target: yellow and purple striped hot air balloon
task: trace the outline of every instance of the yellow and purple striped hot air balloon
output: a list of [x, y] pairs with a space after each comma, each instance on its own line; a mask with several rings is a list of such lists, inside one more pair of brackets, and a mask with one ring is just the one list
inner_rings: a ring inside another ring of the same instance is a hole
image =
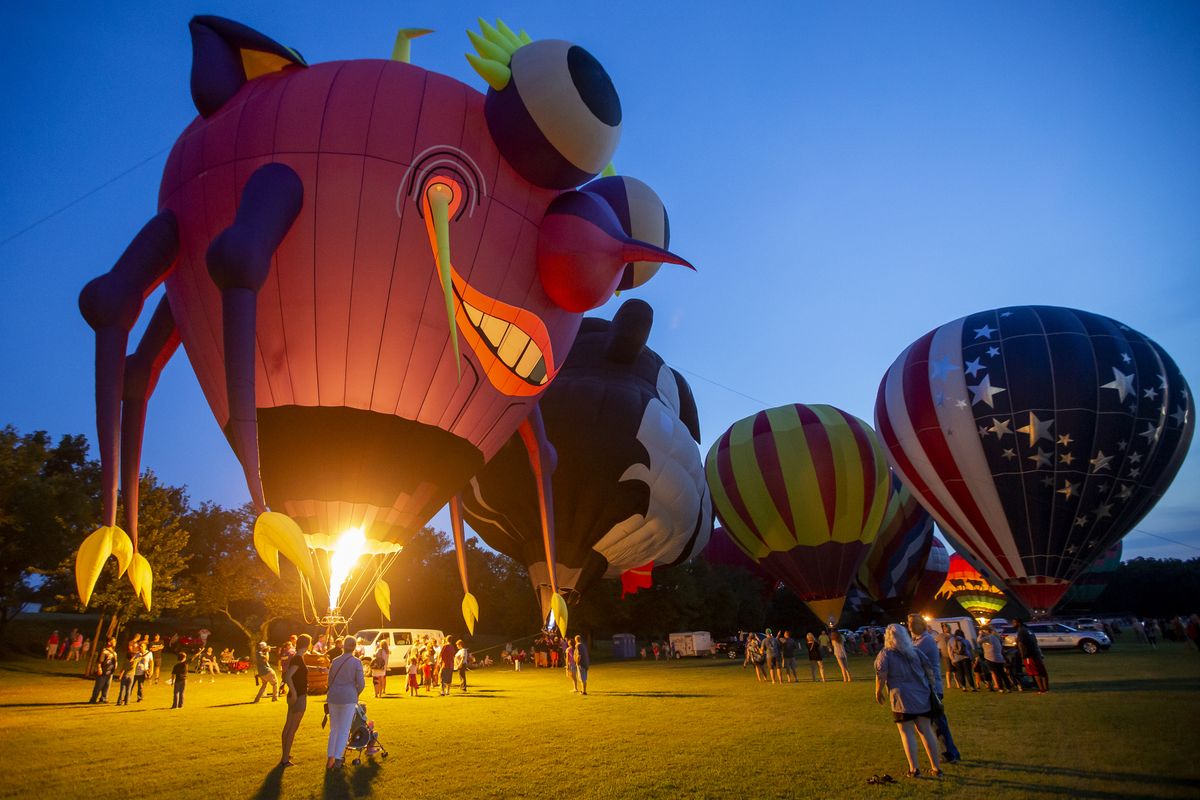
[[735, 423], [714, 443], [706, 458], [706, 475], [719, 516], [733, 541], [762, 567], [796, 593], [821, 620], [838, 621], [847, 590], [880, 527], [889, 497], [888, 468], [883, 448], [874, 431], [865, 422], [831, 406], [794, 404], [765, 410]]

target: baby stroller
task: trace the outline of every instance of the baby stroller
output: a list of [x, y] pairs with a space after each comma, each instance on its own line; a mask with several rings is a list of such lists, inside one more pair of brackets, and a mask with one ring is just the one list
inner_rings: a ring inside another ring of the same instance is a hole
[[359, 703], [355, 711], [347, 744], [347, 750], [354, 750], [356, 754], [351, 763], [355, 765], [360, 764], [364, 755], [369, 757], [377, 754], [386, 759], [388, 752], [379, 741], [379, 737], [373, 722], [367, 718], [365, 704]]

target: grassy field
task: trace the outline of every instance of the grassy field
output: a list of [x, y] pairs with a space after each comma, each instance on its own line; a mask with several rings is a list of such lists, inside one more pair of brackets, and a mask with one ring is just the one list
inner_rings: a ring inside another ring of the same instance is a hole
[[[1194, 649], [1172, 644], [1156, 650], [1124, 643], [1111, 653], [1089, 656], [1073, 653], [1048, 655], [1053, 691], [1047, 696], [950, 693], [946, 709], [965, 760], [947, 767], [945, 779], [907, 780], [898, 736], [886, 710], [873, 703], [868, 661], [855, 658], [851, 668], [865, 679], [849, 684], [760, 685], [735, 662], [594, 663], [587, 698], [572, 694], [562, 673], [528, 669], [521, 673], [493, 669], [472, 671], [473, 690], [450, 697], [402, 698], [399, 678], [390, 678], [395, 697], [365, 701], [391, 757], [328, 776], [324, 773], [325, 732], [320, 729], [320, 702], [312, 703], [297, 738], [292, 769], [275, 768], [284, 703], [247, 704], [254, 692], [253, 678], [239, 675], [189, 681], [184, 710], [170, 710], [171, 686], [149, 686], [146, 702], [125, 707], [101, 706], [86, 705], [91, 684], [61, 664], [21, 658], [0, 663], [0, 750], [5, 768], [0, 797], [123, 798], [145, 794], [210, 800], [379, 796], [676, 798], [681, 797], [812, 797], [1121, 798], [1196, 797], [1200, 791], [1200, 659]], [[886, 787], [866, 786], [868, 776], [888, 772], [900, 782]]]

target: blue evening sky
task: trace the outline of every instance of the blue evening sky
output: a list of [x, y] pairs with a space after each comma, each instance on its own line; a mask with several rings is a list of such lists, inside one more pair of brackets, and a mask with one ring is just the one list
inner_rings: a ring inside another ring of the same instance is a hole
[[[1195, 388], [1200, 379], [1200, 4], [1187, 2], [711, 3], [618, 3], [161, 2], [27, 3], [10, 10], [0, 34], [0, 85], [6, 106], [0, 136], [0, 366], [0, 424], [94, 437], [92, 335], [76, 311], [77, 292], [88, 279], [108, 268], [154, 209], [165, 151], [195, 113], [187, 90], [191, 51], [185, 23], [196, 12], [233, 17], [302, 52], [309, 61], [388, 56], [397, 27], [432, 27], [438, 32], [413, 44], [413, 62], [484, 88], [463, 57], [476, 16], [501, 17], [538, 38], [566, 38], [587, 47], [613, 75], [626, 120], [615, 165], [655, 187], [671, 211], [672, 247], [698, 265], [698, 274], [668, 267], [637, 293], [657, 309], [651, 345], [690, 379], [699, 403], [705, 450], [730, 423], [765, 406], [794, 402], [829, 402], [870, 421], [879, 377], [905, 345], [931, 328], [972, 311], [1019, 303], [1065, 304], [1112, 316], [1154, 338], [1174, 356]], [[166, 482], [189, 485], [192, 497], [233, 505], [249, 499], [242, 478], [181, 351], [167, 368], [150, 410], [144, 459]], [[1200, 549], [1200, 456], [1193, 452], [1166, 497], [1138, 528], [1127, 540], [1125, 555], [1195, 557]], [[110, 180], [109, 184], [28, 232], [12, 235]]]

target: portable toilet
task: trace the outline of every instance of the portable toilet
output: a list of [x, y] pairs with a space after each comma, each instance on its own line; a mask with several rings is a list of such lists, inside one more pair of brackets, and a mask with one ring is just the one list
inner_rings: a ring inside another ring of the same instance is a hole
[[613, 651], [614, 657], [619, 658], [631, 659], [636, 657], [636, 639], [633, 634], [625, 633], [613, 634]]

